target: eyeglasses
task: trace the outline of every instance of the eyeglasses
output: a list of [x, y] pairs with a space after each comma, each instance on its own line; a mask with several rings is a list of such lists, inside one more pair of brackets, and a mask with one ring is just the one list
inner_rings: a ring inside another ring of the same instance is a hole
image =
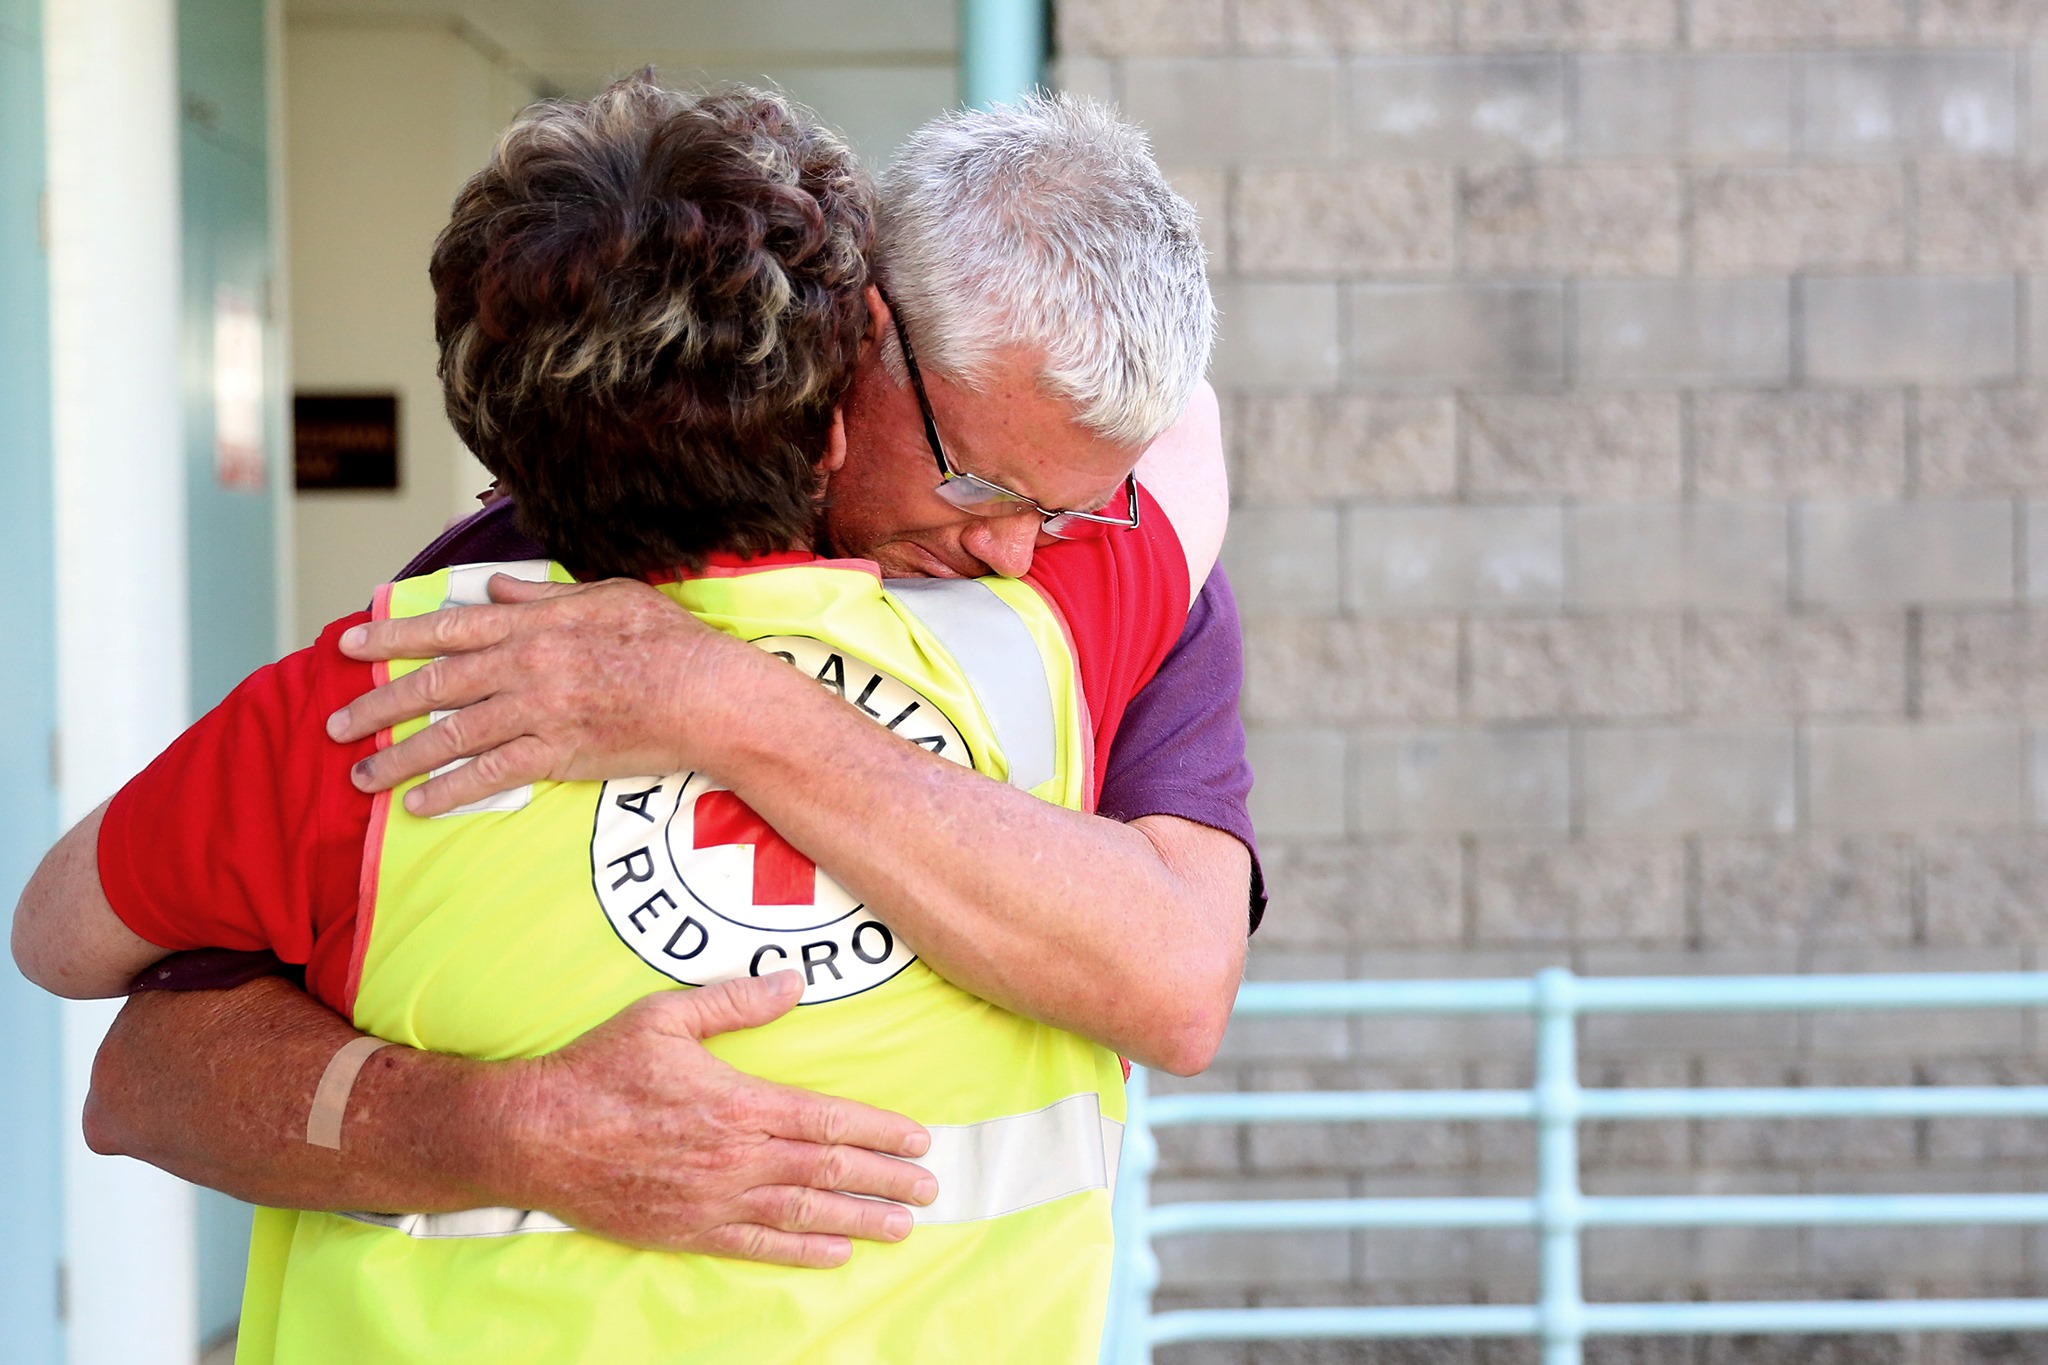
[[934, 492], [954, 506], [973, 515], [987, 517], [1009, 515], [1026, 506], [1042, 516], [1041, 532], [1060, 539], [1078, 539], [1105, 535], [1114, 530], [1137, 529], [1141, 517], [1134, 471], [1127, 474], [1123, 489], [1101, 513], [1045, 508], [1032, 499], [979, 476], [957, 470], [947, 457], [911, 343], [894, 303], [883, 295], [890, 312], [910, 380], [920, 408], [926, 437], [942, 477]]

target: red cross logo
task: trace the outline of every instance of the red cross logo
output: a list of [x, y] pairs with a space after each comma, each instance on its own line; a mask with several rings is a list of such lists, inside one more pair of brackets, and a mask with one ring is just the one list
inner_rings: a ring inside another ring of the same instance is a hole
[[752, 905], [810, 905], [816, 901], [816, 865], [787, 842], [741, 799], [728, 790], [706, 791], [695, 803], [693, 814], [693, 849], [737, 845], [751, 846], [754, 851]]

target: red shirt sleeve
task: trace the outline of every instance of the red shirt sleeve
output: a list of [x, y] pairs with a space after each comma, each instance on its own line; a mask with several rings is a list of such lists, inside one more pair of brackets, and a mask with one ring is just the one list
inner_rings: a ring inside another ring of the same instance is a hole
[[1063, 541], [1036, 551], [1028, 578], [1064, 616], [1072, 639], [1094, 731], [1094, 787], [1099, 790], [1119, 723], [1129, 702], [1153, 675], [1182, 634], [1189, 614], [1191, 594], [1186, 558], [1177, 534], [1159, 503], [1140, 485], [1140, 527], [1085, 540]]
[[328, 627], [316, 644], [254, 673], [114, 796], [102, 825], [97, 854], [102, 885], [115, 912], [136, 934], [169, 950], [209, 947], [272, 951], [282, 960], [307, 966], [308, 990], [333, 1008], [342, 1009], [372, 800], [348, 781], [352, 764], [375, 750], [374, 738], [346, 747], [326, 739], [326, 716], [372, 687], [371, 666], [349, 660], [337, 649], [337, 635], [368, 616], [360, 612]]

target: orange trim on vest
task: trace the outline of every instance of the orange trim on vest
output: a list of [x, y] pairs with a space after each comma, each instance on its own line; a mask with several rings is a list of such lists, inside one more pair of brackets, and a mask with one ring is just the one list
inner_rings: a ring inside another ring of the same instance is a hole
[[381, 861], [392, 793], [384, 790], [375, 796], [364, 846], [362, 869], [359, 878], [357, 915], [343, 999], [344, 1012], [349, 1018], [353, 1016], [364, 969], [378, 894], [378, 871]]
[[[374, 796], [358, 879], [358, 905], [348, 970], [344, 990], [344, 1012], [352, 1018], [366, 957], [377, 898], [379, 872], [392, 792], [386, 790]], [[393, 584], [387, 583], [378, 587], [369, 610], [372, 621], [389, 620]], [[373, 686], [380, 687], [390, 682], [390, 661], [379, 660], [372, 663]], [[380, 752], [392, 744], [391, 730], [380, 730], [375, 737], [376, 749]]]

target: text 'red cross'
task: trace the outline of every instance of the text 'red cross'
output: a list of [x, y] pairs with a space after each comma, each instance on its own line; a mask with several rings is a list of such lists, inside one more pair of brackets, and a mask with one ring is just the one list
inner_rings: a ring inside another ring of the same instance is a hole
[[816, 902], [816, 865], [787, 842], [740, 798], [728, 790], [706, 792], [696, 800], [693, 813], [693, 849], [735, 845], [752, 846], [754, 853], [751, 903], [757, 905], [808, 905]]

